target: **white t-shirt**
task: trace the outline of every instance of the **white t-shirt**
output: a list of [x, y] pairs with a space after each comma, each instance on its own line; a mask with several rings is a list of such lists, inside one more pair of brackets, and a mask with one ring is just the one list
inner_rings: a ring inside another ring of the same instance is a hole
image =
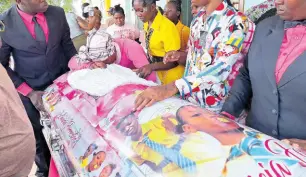
[[110, 26], [109, 26], [106, 31], [114, 38], [128, 38], [134, 40], [139, 38], [140, 34], [140, 32], [138, 28], [132, 25], [126, 24], [122, 26], [119, 26], [115, 24], [114, 24]]

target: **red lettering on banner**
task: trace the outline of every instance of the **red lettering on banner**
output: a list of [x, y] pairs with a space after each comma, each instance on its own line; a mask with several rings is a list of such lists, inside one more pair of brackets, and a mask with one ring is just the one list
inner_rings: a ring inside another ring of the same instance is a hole
[[274, 161], [270, 161], [270, 163], [269, 163], [272, 170], [277, 177], [286, 177], [287, 175], [291, 176], [292, 175], [290, 171], [287, 167], [286, 165], [275, 162]]
[[[260, 173], [262, 174], [259, 174], [259, 177], [274, 177], [270, 174], [269, 170], [265, 169], [265, 168], [262, 163], [258, 163], [258, 164], [263, 170], [264, 168], [264, 172], [267, 174]], [[266, 176], [267, 175], [269, 176]]]
[[[269, 165], [266, 169], [265, 167], [262, 163], [258, 163], [259, 167], [261, 167], [264, 171], [264, 173], [260, 173], [259, 176], [260, 177], [285, 177], [292, 176], [292, 174], [286, 165], [284, 164], [279, 163], [275, 161], [271, 160], [269, 163]], [[250, 175], [247, 177], [251, 177]]]
[[277, 140], [272, 139], [266, 140], [264, 144], [265, 144], [266, 149], [270, 152], [276, 155], [279, 155], [280, 153], [281, 152], [276, 152], [271, 148], [273, 145], [277, 145], [280, 149], [277, 150], [281, 150], [282, 148], [282, 153], [288, 157], [293, 158], [301, 162], [306, 164], [306, 160], [302, 158], [305, 157], [306, 157], [302, 152], [298, 152], [297, 150], [291, 148], [287, 148], [280, 144]]

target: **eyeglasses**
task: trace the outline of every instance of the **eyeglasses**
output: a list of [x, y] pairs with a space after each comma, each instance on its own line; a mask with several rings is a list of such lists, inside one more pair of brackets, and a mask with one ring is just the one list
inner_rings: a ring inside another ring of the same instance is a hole
[[3, 22], [4, 21], [0, 21], [0, 32], [4, 32], [5, 30], [5, 26]]

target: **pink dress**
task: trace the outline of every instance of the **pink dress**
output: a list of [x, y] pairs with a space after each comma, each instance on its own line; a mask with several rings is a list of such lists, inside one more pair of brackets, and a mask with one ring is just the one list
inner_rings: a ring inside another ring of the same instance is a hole
[[[117, 56], [117, 60], [115, 63], [121, 66], [126, 67], [131, 69], [135, 69], [140, 68], [148, 64], [149, 64], [145, 53], [143, 49], [140, 44], [139, 44], [135, 41], [128, 39], [115, 39], [114, 41], [116, 45]], [[79, 65], [74, 57], [69, 61], [69, 68], [72, 70], [77, 70], [89, 68], [90, 64], [91, 63], [87, 63], [80, 65]], [[156, 73], [152, 72], [146, 79], [151, 81], [156, 82]]]

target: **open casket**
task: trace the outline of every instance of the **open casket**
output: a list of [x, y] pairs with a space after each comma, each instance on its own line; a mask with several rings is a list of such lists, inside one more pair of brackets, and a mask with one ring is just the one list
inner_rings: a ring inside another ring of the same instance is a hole
[[[137, 113], [133, 109], [135, 99], [141, 91], [154, 84], [144, 81], [131, 82], [133, 72], [125, 70], [124, 76], [130, 79], [129, 82], [121, 82], [119, 77], [115, 78], [120, 69], [109, 66], [100, 77], [99, 84], [90, 82], [90, 73], [98, 73], [93, 70], [81, 73], [79, 89], [71, 88], [75, 83], [67, 79], [68, 74], [64, 75], [48, 88], [43, 98], [50, 117], [46, 122], [50, 123], [45, 127], [51, 131], [47, 135], [52, 134], [50, 142], [58, 169], [66, 171], [59, 173], [63, 176], [114, 177], [129, 177], [156, 176], [183, 177], [187, 176], [198, 177], [290, 177], [306, 177], [306, 155], [273, 138], [208, 111], [175, 97], [160, 102]], [[103, 90], [101, 96], [93, 96], [88, 94], [94, 92], [83, 87], [87, 81], [87, 88], [95, 86]], [[101, 85], [101, 80], [110, 83]], [[107, 75], [109, 71], [113, 76]], [[120, 83], [113, 84], [115, 81]]]

